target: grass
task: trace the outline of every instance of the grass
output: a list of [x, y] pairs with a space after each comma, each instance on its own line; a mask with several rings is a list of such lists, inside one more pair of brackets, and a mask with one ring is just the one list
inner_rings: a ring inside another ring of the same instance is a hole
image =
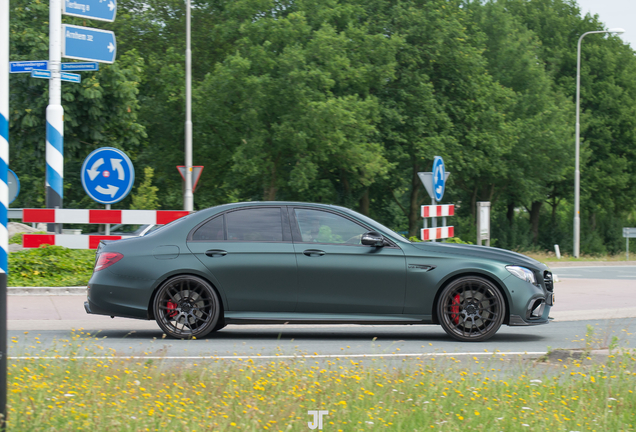
[[[598, 256], [588, 255], [583, 255], [578, 258], [568, 255], [562, 255], [561, 259], [556, 258], [555, 252], [519, 252], [541, 262], [549, 262], [553, 263], [560, 262], [612, 262], [625, 261], [625, 253], [613, 255], [602, 255]], [[636, 255], [630, 253], [630, 261], [636, 260]]]
[[[355, 361], [345, 358], [316, 362], [312, 359], [282, 360], [210, 360], [200, 364], [125, 360], [99, 345], [99, 339], [76, 332], [72, 338], [61, 342], [58, 347], [37, 351], [38, 355], [51, 358], [9, 359], [8, 388], [8, 430], [33, 431], [164, 431], [168, 430], [199, 431], [308, 431], [309, 410], [328, 410], [323, 427], [325, 431], [365, 431], [372, 430], [405, 431], [445, 430], [611, 431], [636, 429], [636, 354], [625, 351], [619, 356], [610, 356], [605, 364], [557, 361], [556, 365], [529, 364], [516, 372], [502, 368], [503, 359], [496, 355], [486, 361], [474, 357], [467, 360], [452, 359], [450, 363], [432, 359], [408, 359], [397, 367], [369, 360]], [[72, 360], [60, 359], [62, 355], [79, 356]], [[103, 356], [95, 359], [81, 358], [92, 355]]]
[[86, 286], [91, 276], [95, 258], [95, 250], [81, 250], [69, 249], [59, 246], [51, 246], [47, 245], [39, 248], [27, 249], [9, 254], [9, 260], [8, 286], [43, 286], [47, 287], [70, 286]]

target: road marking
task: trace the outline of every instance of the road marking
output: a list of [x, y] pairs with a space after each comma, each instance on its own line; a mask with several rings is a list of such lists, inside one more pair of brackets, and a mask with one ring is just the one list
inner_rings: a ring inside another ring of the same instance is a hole
[[531, 355], [547, 355], [546, 351], [540, 352], [473, 352], [451, 353], [414, 353], [370, 354], [356, 354], [342, 355], [338, 354], [308, 355], [281, 355], [247, 356], [141, 356], [14, 356], [9, 356], [8, 360], [116, 360], [221, 360], [241, 360], [272, 359], [335, 358], [380, 358], [403, 357], [433, 357], [437, 356], [444, 357], [467, 356], [496, 356]]

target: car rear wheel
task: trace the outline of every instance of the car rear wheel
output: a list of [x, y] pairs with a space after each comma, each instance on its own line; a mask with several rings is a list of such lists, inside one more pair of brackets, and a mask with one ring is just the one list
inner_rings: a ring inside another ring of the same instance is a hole
[[481, 277], [475, 276], [465, 276], [453, 281], [445, 287], [440, 296], [437, 306], [437, 313], [440, 323], [447, 334], [460, 341], [484, 341], [492, 337], [498, 330], [503, 322], [505, 311], [505, 302], [500, 290], [491, 282]]
[[220, 303], [216, 292], [208, 282], [195, 276], [178, 276], [165, 282], [159, 289], [155, 298], [153, 308], [156, 321], [163, 331], [171, 337], [180, 339], [205, 336], [213, 330], [218, 322], [220, 314]]

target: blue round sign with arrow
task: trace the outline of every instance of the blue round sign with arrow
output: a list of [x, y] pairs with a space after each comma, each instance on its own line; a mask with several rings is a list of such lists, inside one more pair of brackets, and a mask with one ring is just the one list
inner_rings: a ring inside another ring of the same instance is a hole
[[433, 166], [433, 183], [434, 197], [437, 202], [441, 201], [443, 197], [445, 189], [445, 181], [446, 179], [444, 162], [441, 156], [435, 156]]
[[120, 201], [126, 197], [132, 188], [135, 176], [134, 172], [134, 168], [130, 159], [123, 151], [110, 147], [103, 147], [92, 152], [85, 160], [82, 166], [81, 176], [82, 184], [87, 194], [95, 201], [102, 204], [112, 204]]

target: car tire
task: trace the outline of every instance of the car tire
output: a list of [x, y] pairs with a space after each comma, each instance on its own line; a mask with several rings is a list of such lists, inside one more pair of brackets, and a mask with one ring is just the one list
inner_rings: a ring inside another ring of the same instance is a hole
[[185, 275], [172, 278], [165, 282], [158, 290], [153, 303], [153, 310], [156, 322], [159, 326], [168, 336], [179, 339], [201, 338], [213, 331], [217, 325], [220, 315], [220, 302], [215, 290], [208, 282], [198, 277], [189, 275]]
[[504, 298], [500, 290], [490, 280], [477, 276], [464, 276], [450, 282], [442, 291], [437, 304], [437, 317], [442, 327], [446, 333], [457, 340], [475, 342], [484, 341], [492, 337], [499, 329], [503, 322], [506, 311]]

